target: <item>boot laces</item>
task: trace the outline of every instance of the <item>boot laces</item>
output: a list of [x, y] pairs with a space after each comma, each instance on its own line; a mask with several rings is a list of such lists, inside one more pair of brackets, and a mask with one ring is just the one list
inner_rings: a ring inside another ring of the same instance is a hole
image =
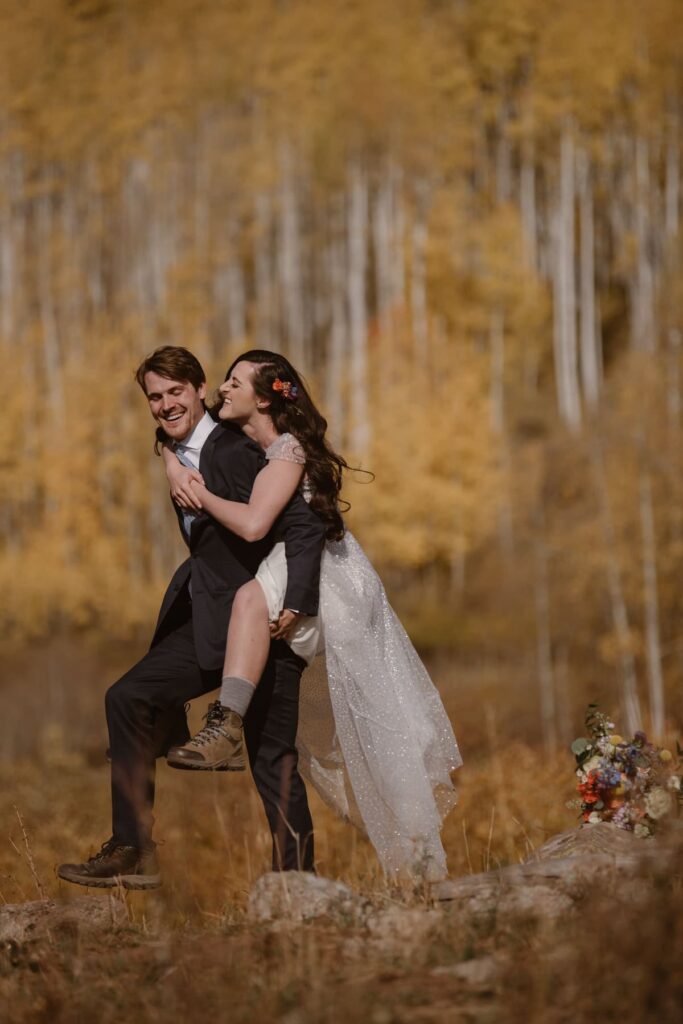
[[111, 855], [121, 844], [115, 841], [114, 837], [111, 837], [103, 843], [99, 851], [88, 859], [88, 863], [97, 863]]
[[[129, 849], [138, 848], [117, 842], [113, 836], [103, 843], [99, 851], [88, 859], [88, 864], [95, 864], [107, 858], [118, 849]], [[152, 851], [156, 848], [157, 844], [149, 840], [149, 844], [145, 848], [145, 850]]]
[[231, 739], [230, 735], [224, 728], [223, 724], [227, 713], [218, 700], [209, 705], [205, 718], [205, 724], [199, 732], [194, 736], [190, 742], [192, 745], [201, 746], [206, 745], [214, 741], [221, 736], [226, 739]]

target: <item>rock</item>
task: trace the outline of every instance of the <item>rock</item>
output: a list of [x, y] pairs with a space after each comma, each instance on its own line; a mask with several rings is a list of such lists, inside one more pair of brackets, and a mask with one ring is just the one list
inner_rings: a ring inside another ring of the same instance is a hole
[[[619, 895], [630, 900], [646, 899], [649, 873], [667, 871], [679, 853], [682, 839], [680, 832], [666, 839], [641, 840], [607, 822], [594, 825], [585, 825], [554, 837], [533, 853], [526, 862], [497, 870], [436, 883], [431, 888], [431, 895], [438, 903], [455, 905], [470, 915], [523, 914], [552, 919], [574, 911], [589, 885], [599, 878], [607, 884], [613, 881]], [[249, 898], [249, 917], [281, 927], [291, 923], [327, 917], [339, 924], [361, 926], [367, 929], [368, 939], [381, 949], [403, 953], [418, 946], [439, 921], [438, 910], [396, 905], [379, 910], [345, 884], [306, 873], [289, 872], [264, 875], [255, 885]], [[349, 947], [350, 952], [357, 940], [352, 938]]]
[[547, 917], [559, 916], [574, 908], [585, 891], [586, 885], [594, 882], [597, 877], [614, 874], [618, 867], [619, 891], [632, 897], [645, 885], [641, 869], [661, 859], [665, 847], [654, 840], [639, 840], [632, 833], [602, 821], [594, 825], [584, 825], [554, 837], [533, 853], [526, 862], [494, 871], [439, 883], [431, 890], [436, 900], [459, 903], [471, 913], [510, 912], [525, 912]]
[[384, 953], [404, 956], [409, 955], [424, 943], [430, 933], [441, 924], [442, 916], [438, 910], [424, 907], [404, 907], [395, 905], [388, 908], [368, 913], [366, 920], [366, 925], [369, 935], [369, 939], [378, 950]]
[[501, 959], [493, 956], [485, 956], [455, 964], [437, 967], [429, 971], [433, 977], [451, 977], [463, 982], [469, 987], [483, 993], [493, 991], [497, 986], [502, 968]]
[[344, 946], [346, 954], [351, 956], [361, 955], [369, 942], [375, 950], [391, 955], [409, 955], [422, 944], [429, 933], [442, 922], [441, 911], [428, 907], [407, 907], [395, 904], [381, 907], [374, 906], [345, 884], [305, 872], [267, 873], [256, 882], [249, 896], [248, 913], [251, 920], [265, 923], [278, 930], [295, 923], [326, 919], [339, 926], [361, 928], [366, 932], [362, 938], [357, 934], [348, 938]]
[[271, 872], [258, 879], [252, 889], [249, 897], [248, 914], [251, 919], [260, 922], [273, 922], [294, 923], [327, 917], [340, 924], [361, 923], [366, 913], [366, 901], [345, 884], [314, 875], [308, 872], [293, 872]]
[[650, 841], [636, 838], [632, 832], [619, 828], [608, 822], [601, 822], [594, 824], [587, 824], [552, 837], [528, 858], [528, 863], [533, 863], [538, 861], [576, 857], [588, 857], [592, 859], [597, 855], [605, 856], [621, 860], [625, 859], [638, 861], [647, 851], [647, 845]]
[[110, 896], [108, 900], [80, 897], [66, 903], [58, 903], [52, 900], [40, 900], [19, 904], [7, 904], [0, 906], [0, 943], [21, 943], [54, 935], [58, 933], [90, 933], [115, 929], [127, 923], [128, 916], [125, 904], [119, 899]]
[[493, 913], [508, 914], [522, 913], [551, 918], [558, 917], [574, 909], [574, 900], [562, 885], [544, 884], [515, 868], [511, 873], [504, 869], [497, 873], [492, 872], [461, 879], [444, 881], [432, 888], [433, 895], [439, 902], [455, 902], [468, 913], [477, 916], [489, 915]]

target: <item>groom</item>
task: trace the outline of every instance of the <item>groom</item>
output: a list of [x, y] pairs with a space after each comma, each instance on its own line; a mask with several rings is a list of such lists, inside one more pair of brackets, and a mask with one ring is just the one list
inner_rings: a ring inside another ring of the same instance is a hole
[[[83, 863], [60, 865], [58, 875], [69, 882], [96, 887], [156, 888], [161, 882], [152, 839], [155, 758], [189, 738], [183, 704], [219, 687], [229, 621], [235, 592], [252, 577], [273, 543], [272, 536], [251, 544], [242, 540], [204, 513], [193, 519], [176, 510], [190, 556], [175, 572], [164, 597], [150, 651], [106, 692], [106, 712], [110, 740], [113, 834], [98, 853]], [[312, 824], [304, 785], [297, 769], [296, 741], [299, 682], [305, 663], [281, 640], [273, 642], [265, 671], [245, 718], [244, 731], [253, 777], [262, 800], [273, 838], [273, 868], [277, 870], [313, 869]], [[211, 491], [226, 499], [248, 502], [255, 477], [265, 463], [262, 450], [231, 424], [217, 424], [205, 410], [206, 378], [199, 361], [185, 348], [164, 345], [143, 361], [136, 374], [153, 416], [168, 438], [193, 458]], [[324, 525], [299, 495], [293, 497], [275, 525], [285, 541], [289, 581], [284, 605], [310, 615], [317, 614], [320, 561], [324, 539]]]

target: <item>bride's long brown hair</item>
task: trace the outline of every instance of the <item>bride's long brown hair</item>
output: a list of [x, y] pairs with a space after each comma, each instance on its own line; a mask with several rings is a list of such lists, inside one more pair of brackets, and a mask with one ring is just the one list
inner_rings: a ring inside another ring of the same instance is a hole
[[229, 367], [225, 379], [229, 379], [236, 365], [243, 361], [255, 364], [251, 383], [257, 396], [269, 402], [268, 410], [278, 434], [290, 433], [298, 439], [305, 456], [305, 471], [311, 490], [310, 506], [325, 523], [327, 540], [339, 540], [343, 537], [345, 529], [341, 513], [350, 507], [348, 503], [340, 500], [343, 472], [349, 468], [344, 458], [334, 451], [326, 437], [327, 422], [313, 402], [304, 380], [288, 360], [280, 354], [265, 350], [250, 350], [238, 356]]

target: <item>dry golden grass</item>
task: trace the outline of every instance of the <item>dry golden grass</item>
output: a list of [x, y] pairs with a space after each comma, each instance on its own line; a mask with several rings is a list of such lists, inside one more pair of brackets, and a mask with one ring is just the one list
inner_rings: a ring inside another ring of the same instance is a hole
[[[473, 921], [449, 910], [428, 942], [387, 951], [371, 945], [358, 930], [320, 923], [295, 927], [279, 934], [247, 921], [246, 898], [253, 881], [269, 868], [270, 844], [263, 813], [249, 776], [180, 774], [161, 764], [158, 777], [157, 831], [165, 886], [156, 893], [128, 895], [129, 928], [90, 940], [73, 933], [53, 935], [51, 943], [0, 952], [0, 1018], [4, 1022], [156, 1022], [188, 1015], [196, 1019], [322, 1024], [353, 1021], [387, 1024], [420, 1021], [557, 1021], [590, 1019], [674, 1022], [682, 996], [683, 893], [664, 879], [639, 906], [589, 891], [579, 917], [552, 923], [496, 917]], [[0, 900], [13, 903], [49, 896], [66, 902], [86, 892], [57, 880], [54, 865], [86, 855], [108, 836], [109, 789], [101, 699], [105, 687], [132, 659], [124, 653], [112, 658], [103, 651], [58, 649], [5, 658], [3, 749], [11, 754], [0, 765]], [[531, 741], [525, 718], [524, 672], [480, 670], [446, 671], [440, 668], [445, 698], [462, 744], [465, 766], [458, 774], [460, 799], [443, 832], [453, 877], [520, 860], [552, 834], [573, 826], [576, 814], [564, 806], [573, 789], [572, 758], [562, 751], [549, 759]], [[424, 905], [425, 894], [391, 891], [382, 879], [372, 847], [354, 830], [340, 821], [312, 794], [319, 874], [345, 881], [374, 900]], [[433, 969], [486, 955], [502, 958], [497, 984], [481, 987]]]
[[[104, 756], [107, 740], [102, 708], [103, 690], [135, 657], [119, 656], [103, 671], [99, 663], [108, 661], [99, 651], [67, 646], [5, 660], [5, 718], [0, 727], [5, 760], [0, 762], [0, 889], [6, 901], [31, 898], [36, 887], [24, 859], [14, 848], [22, 837], [15, 807], [27, 824], [37, 870], [48, 895], [67, 894], [71, 888], [55, 879], [54, 865], [96, 849], [109, 835], [109, 775]], [[456, 687], [455, 672], [441, 667], [442, 690], [463, 751], [465, 765], [457, 774], [459, 804], [446, 823], [443, 836], [452, 876], [518, 861], [551, 834], [571, 826], [576, 816], [563, 805], [572, 789], [571, 760], [562, 752], [549, 761], [531, 745], [513, 737], [510, 722], [501, 711], [501, 689], [511, 682], [510, 672], [478, 673], [478, 687], [474, 688], [471, 669]], [[172, 771], [162, 761], [158, 770], [156, 829], [165, 878], [164, 897], [179, 919], [196, 921], [241, 906], [255, 878], [270, 867], [270, 840], [261, 806], [249, 773], [194, 775]], [[311, 792], [312, 811], [316, 828], [317, 872], [365, 889], [384, 885], [372, 846], [355, 830], [341, 821]], [[199, 700], [192, 707], [196, 725], [207, 701]]]

